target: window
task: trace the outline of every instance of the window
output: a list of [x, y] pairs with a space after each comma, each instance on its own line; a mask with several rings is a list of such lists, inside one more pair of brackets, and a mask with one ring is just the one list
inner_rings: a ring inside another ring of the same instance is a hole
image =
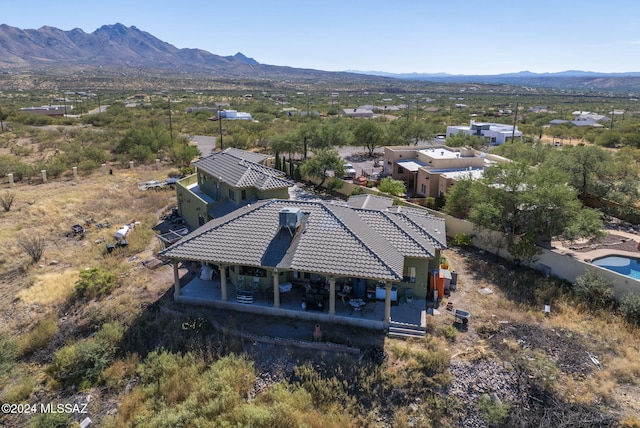
[[421, 184], [421, 192], [422, 194], [426, 194], [426, 186], [425, 184]]
[[241, 200], [246, 200], [247, 198], [247, 194], [246, 190], [242, 190], [241, 193]]
[[231, 199], [235, 201], [235, 192], [231, 189], [228, 190], [228, 195], [229, 199]]
[[403, 167], [399, 166], [398, 165], [397, 172], [398, 174], [402, 174], [404, 171]]
[[414, 267], [408, 266], [404, 268], [403, 278], [403, 282], [410, 283], [415, 283], [416, 281], [416, 268]]

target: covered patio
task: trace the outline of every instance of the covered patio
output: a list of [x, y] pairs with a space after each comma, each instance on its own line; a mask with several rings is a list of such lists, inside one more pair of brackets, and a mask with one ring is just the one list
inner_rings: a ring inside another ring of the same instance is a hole
[[[174, 267], [174, 298], [176, 302], [204, 305], [234, 310], [301, 319], [333, 322], [384, 329], [388, 328], [392, 321], [420, 326], [424, 324], [426, 305], [425, 299], [428, 269], [437, 265], [440, 249], [445, 248], [444, 221], [420, 210], [397, 207], [384, 210], [363, 209], [335, 203], [308, 201], [269, 200], [257, 202], [209, 222], [160, 253], [161, 257], [171, 260]], [[180, 278], [179, 268], [181, 264], [198, 277], [187, 282]]]
[[247, 290], [240, 290], [233, 284], [227, 281], [226, 292], [226, 300], [223, 296], [221, 277], [209, 280], [204, 280], [197, 276], [193, 278], [179, 278], [180, 284], [179, 293], [174, 293], [174, 300], [179, 303], [196, 305], [275, 316], [280, 316], [322, 322], [329, 322], [383, 330], [392, 322], [396, 322], [421, 326], [425, 325], [426, 309], [425, 300], [413, 298], [408, 301], [401, 297], [397, 302], [389, 302], [389, 318], [385, 321], [385, 301], [374, 299], [355, 299], [364, 301], [364, 305], [360, 307], [349, 305], [350, 301], [353, 297], [342, 298], [337, 290], [335, 298], [334, 313], [331, 313], [331, 306], [329, 302], [321, 309], [309, 309], [304, 306], [306, 289], [301, 286], [292, 286], [290, 290], [279, 295], [280, 303], [276, 308], [273, 295], [265, 290], [251, 292], [251, 299], [245, 299]]

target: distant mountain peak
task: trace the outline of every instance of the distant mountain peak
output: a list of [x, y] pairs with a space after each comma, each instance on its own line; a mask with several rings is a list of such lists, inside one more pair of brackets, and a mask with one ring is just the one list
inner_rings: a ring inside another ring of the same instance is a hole
[[246, 63], [252, 65], [259, 65], [259, 63], [254, 59], [246, 56], [240, 52], [238, 52], [232, 57], [238, 60]]

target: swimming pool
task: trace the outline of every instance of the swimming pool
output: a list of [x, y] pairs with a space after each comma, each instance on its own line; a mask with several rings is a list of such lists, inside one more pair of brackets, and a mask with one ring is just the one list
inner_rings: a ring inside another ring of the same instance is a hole
[[623, 256], [607, 256], [592, 261], [593, 264], [600, 267], [628, 276], [636, 279], [640, 279], [640, 262], [636, 259]]

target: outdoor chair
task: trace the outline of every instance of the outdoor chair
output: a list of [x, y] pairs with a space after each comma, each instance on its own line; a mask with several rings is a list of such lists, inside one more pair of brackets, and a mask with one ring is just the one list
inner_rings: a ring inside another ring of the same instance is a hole
[[348, 296], [352, 290], [352, 286], [346, 285], [345, 285], [340, 292], [337, 293], [341, 298], [343, 302], [344, 305], [347, 305], [347, 300]]
[[244, 275], [238, 275], [237, 278], [236, 285], [236, 289], [241, 290], [243, 290], [245, 286], [245, 280]]
[[260, 281], [259, 277], [255, 276], [254, 276], [251, 283], [251, 287], [253, 290], [257, 290], [259, 286], [260, 282]]

